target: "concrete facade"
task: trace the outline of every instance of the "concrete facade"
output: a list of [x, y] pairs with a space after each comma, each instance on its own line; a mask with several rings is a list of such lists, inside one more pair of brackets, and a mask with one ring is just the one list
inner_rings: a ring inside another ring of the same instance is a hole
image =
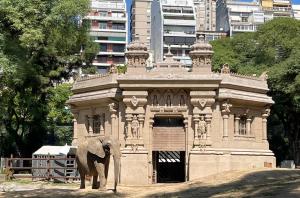
[[126, 4], [124, 0], [91, 0], [91, 10], [89, 14], [84, 19], [90, 21], [91, 25], [90, 34], [92, 38], [99, 46], [99, 51], [94, 60], [92, 65], [96, 66], [99, 73], [106, 73], [109, 68], [111, 64], [125, 64], [125, 52], [127, 43], [128, 25], [127, 19]]
[[191, 66], [191, 60], [188, 55], [190, 50], [191, 45], [195, 42], [196, 38], [196, 20], [195, 9], [193, 0], [162, 0], [158, 1], [153, 1], [151, 6], [151, 51], [153, 51], [153, 58], [155, 63], [161, 62], [165, 57], [165, 55], [168, 51], [169, 46], [173, 54], [175, 60], [179, 61], [187, 66]]
[[115, 68], [111, 68], [110, 73], [81, 78], [76, 81], [72, 89], [74, 94], [68, 102], [74, 115], [74, 136], [73, 145], [77, 145], [82, 139], [103, 136], [112, 136], [120, 141], [122, 154], [121, 163], [120, 182], [124, 184], [141, 185], [170, 181], [186, 181], [225, 171], [276, 166], [274, 154], [269, 149], [267, 137], [267, 121], [273, 101], [267, 94], [268, 88], [265, 73], [259, 77], [247, 76], [231, 73], [228, 65], [224, 64], [221, 73], [215, 73], [211, 71], [211, 58], [213, 53], [211, 45], [205, 42], [203, 36], [192, 47], [189, 55], [192, 61], [192, 68], [189, 72], [181, 63], [173, 59], [173, 56], [169, 50], [164, 61], [159, 63], [151, 70], [146, 70], [146, 61], [149, 55], [146, 45], [135, 41], [128, 46], [126, 54], [128, 61], [128, 68], [126, 74], [118, 74]]

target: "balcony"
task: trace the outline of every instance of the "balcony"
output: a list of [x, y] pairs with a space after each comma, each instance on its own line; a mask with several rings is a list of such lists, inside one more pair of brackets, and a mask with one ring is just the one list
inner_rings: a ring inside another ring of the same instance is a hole
[[255, 25], [231, 25], [231, 30], [235, 32], [253, 32], [257, 30], [257, 26]]
[[96, 8], [100, 9], [98, 8], [104, 9], [102, 8], [111, 9], [125, 9], [125, 6], [123, 2], [114, 2], [116, 3], [110, 2], [102, 2], [104, 1], [100, 2], [92, 1], [91, 6], [92, 9], [98, 9]]
[[110, 51], [102, 52], [102, 51], [97, 54], [99, 55], [108, 55], [121, 56], [125, 56], [125, 53], [123, 52], [116, 52]]
[[194, 26], [196, 25], [196, 21], [194, 20], [186, 20], [170, 19], [164, 19], [164, 25], [170, 25], [185, 26]]
[[122, 32], [126, 33], [126, 29], [122, 29], [112, 28], [108, 28], [94, 27], [92, 25], [91, 30], [92, 31], [96, 31], [100, 32], [98, 31], [105, 32], [119, 32], [124, 33]]
[[178, 32], [165, 30], [164, 32], [164, 36], [172, 36], [187, 37], [195, 37], [195, 31], [194, 31]]
[[290, 0], [273, 0], [273, 4], [290, 4]]
[[126, 22], [126, 20], [127, 20], [125, 16], [124, 17], [116, 16], [109, 16], [93, 15], [89, 15], [85, 17], [85, 19], [94, 20], [109, 21], [115, 21], [122, 22]]

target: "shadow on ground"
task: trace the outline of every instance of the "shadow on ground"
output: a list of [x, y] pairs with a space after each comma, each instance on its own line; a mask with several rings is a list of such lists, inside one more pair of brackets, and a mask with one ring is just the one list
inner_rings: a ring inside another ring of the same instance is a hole
[[[282, 170], [279, 169], [275, 170], [269, 170], [250, 173], [234, 181], [230, 182], [224, 181], [224, 184], [214, 185], [205, 185], [205, 183], [198, 181], [192, 182], [187, 184], [187, 186], [174, 192], [166, 192], [154, 193], [144, 196], [148, 198], [159, 197], [220, 197], [265, 197], [296, 198], [300, 198], [300, 170]], [[220, 180], [222, 176], [218, 176]]]
[[0, 196], [6, 197], [19, 198], [31, 197], [35, 198], [40, 197], [50, 198], [51, 197], [59, 198], [96, 197], [145, 197], [149, 198], [156, 197], [220, 197], [269, 197], [300, 198], [300, 170], [292, 170], [272, 169], [253, 172], [237, 172], [234, 174], [230, 172], [209, 177], [205, 179], [183, 183], [162, 185], [162, 184], [140, 187], [119, 186], [119, 190], [115, 195], [113, 192], [105, 193], [94, 190], [84, 190], [72, 189], [64, 189], [55, 186], [50, 189], [44, 189], [8, 192], [0, 192]]

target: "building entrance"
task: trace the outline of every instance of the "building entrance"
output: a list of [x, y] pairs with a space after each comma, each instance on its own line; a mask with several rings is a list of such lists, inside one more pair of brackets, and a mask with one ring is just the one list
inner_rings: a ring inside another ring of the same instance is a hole
[[185, 180], [185, 151], [154, 151], [153, 153], [154, 161], [154, 165], [155, 179], [154, 183], [165, 183], [184, 182]]
[[183, 182], [185, 181], [185, 133], [183, 119], [182, 117], [155, 117], [153, 127], [152, 152], [153, 160], [152, 158], [153, 166], [153, 183]]

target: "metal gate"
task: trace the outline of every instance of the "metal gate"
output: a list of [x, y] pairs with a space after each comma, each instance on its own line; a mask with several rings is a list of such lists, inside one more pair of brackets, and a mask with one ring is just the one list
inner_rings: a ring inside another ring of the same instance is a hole
[[154, 127], [153, 130], [153, 135], [152, 150], [155, 151], [185, 151], [185, 132], [183, 127]]

